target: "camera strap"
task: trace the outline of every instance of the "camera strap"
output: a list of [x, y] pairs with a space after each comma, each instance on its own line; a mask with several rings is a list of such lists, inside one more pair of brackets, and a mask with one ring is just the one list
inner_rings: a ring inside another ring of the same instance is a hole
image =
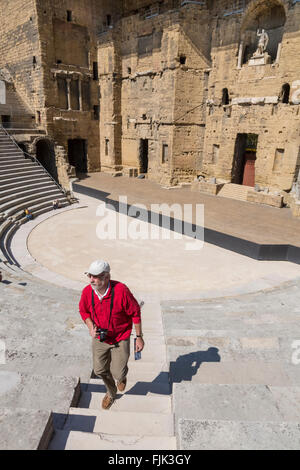
[[[114, 288], [115, 287], [111, 286], [111, 298], [110, 309], [110, 313], [108, 325], [107, 329], [109, 329], [110, 322], [112, 313], [114, 298]], [[92, 287], [92, 307], [93, 315], [92, 319], [94, 326], [95, 324], [95, 320], [94, 322], [95, 315], [95, 311], [94, 294], [94, 290]], [[100, 327], [101, 329], [101, 324]]]

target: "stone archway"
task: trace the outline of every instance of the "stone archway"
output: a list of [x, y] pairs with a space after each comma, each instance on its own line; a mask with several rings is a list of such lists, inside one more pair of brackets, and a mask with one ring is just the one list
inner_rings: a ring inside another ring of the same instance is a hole
[[248, 63], [248, 62], [257, 49], [258, 43], [257, 31], [265, 30], [268, 36], [268, 42], [266, 48], [266, 52], [270, 58], [271, 63], [275, 62], [278, 56], [278, 50], [282, 41], [286, 19], [286, 10], [282, 0], [253, 0], [248, 6], [244, 15], [241, 27], [241, 42], [243, 46], [242, 64]]
[[42, 138], [35, 141], [34, 145], [35, 149], [35, 154], [37, 159], [40, 163], [54, 179], [58, 182], [58, 176], [56, 163], [55, 156], [54, 144], [50, 140], [46, 138]]

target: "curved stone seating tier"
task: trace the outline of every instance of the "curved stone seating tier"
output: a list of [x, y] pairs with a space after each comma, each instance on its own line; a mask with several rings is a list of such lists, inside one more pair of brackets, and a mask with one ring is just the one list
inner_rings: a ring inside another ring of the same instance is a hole
[[[28, 185], [22, 185], [22, 183], [18, 183], [9, 188], [4, 190], [0, 187], [0, 199], [2, 202], [2, 196], [3, 198], [11, 194], [12, 195], [16, 193], [17, 192], [27, 192], [29, 195]], [[39, 182], [35, 182], [30, 185], [32, 189], [33, 194], [35, 191], [39, 191], [39, 188], [47, 187], [51, 185], [51, 183]]]
[[24, 216], [24, 209], [27, 207], [35, 218], [40, 215], [53, 209], [52, 203], [56, 199], [60, 201], [60, 207], [64, 207], [70, 204], [64, 193], [41, 165], [35, 161], [27, 158], [15, 142], [0, 127], [0, 262], [4, 268], [10, 263], [9, 269], [15, 270], [14, 266], [14, 259], [9, 249], [12, 236], [21, 224], [25, 223], [29, 220]]
[[[29, 174], [29, 175], [14, 177], [16, 176], [11, 176], [7, 178], [0, 179], [0, 189], [1, 191], [3, 187], [7, 187], [7, 188], [11, 187], [15, 187], [19, 185], [20, 183], [25, 182], [29, 184], [33, 182], [36, 182], [37, 180], [34, 176]], [[45, 179], [49, 179], [49, 177], [45, 174], [40, 174], [38, 181], [42, 179], [47, 180]]]
[[32, 207], [33, 202], [38, 201], [44, 202], [46, 200], [52, 201], [56, 199], [62, 199], [66, 198], [55, 189], [50, 189], [52, 190], [47, 190], [42, 193], [36, 194], [38, 195], [32, 194], [16, 199], [8, 201], [0, 205], [0, 211], [5, 212], [6, 216], [10, 216], [14, 214], [18, 210], [28, 208], [29, 210], [31, 205]]

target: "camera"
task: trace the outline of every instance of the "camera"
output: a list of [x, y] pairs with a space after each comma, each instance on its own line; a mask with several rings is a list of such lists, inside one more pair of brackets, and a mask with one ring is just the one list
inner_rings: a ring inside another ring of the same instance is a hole
[[107, 331], [107, 329], [99, 328], [96, 331], [97, 335], [98, 335], [101, 337], [99, 338], [100, 342], [104, 342], [107, 336], [108, 329]]

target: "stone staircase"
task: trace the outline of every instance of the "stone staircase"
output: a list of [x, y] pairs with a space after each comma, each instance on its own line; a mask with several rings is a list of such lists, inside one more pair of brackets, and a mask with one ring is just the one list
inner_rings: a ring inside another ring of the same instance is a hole
[[42, 166], [34, 159], [25, 158], [24, 153], [2, 127], [0, 127], [0, 260], [13, 264], [13, 258], [9, 248], [11, 237], [19, 226], [27, 221], [23, 213], [24, 209], [28, 208], [35, 218], [39, 215], [52, 209], [52, 204], [53, 200], [58, 199], [62, 207], [70, 205], [63, 191], [55, 182]]
[[173, 384], [173, 402], [176, 431], [179, 449], [190, 450], [260, 450], [299, 449], [300, 435], [300, 366], [292, 360], [298, 357], [294, 342], [300, 337], [299, 314], [300, 287], [299, 280], [277, 289], [234, 297], [186, 302], [163, 302], [163, 318], [170, 364], [170, 379]]
[[222, 197], [230, 198], [243, 201], [247, 201], [247, 195], [249, 190], [254, 188], [246, 186], [237, 184], [229, 183], [227, 183], [221, 188], [217, 195], [217, 196]]
[[123, 450], [176, 449], [176, 440], [174, 430], [174, 419], [172, 408], [171, 390], [168, 370], [166, 362], [166, 349], [163, 336], [160, 309], [158, 304], [147, 303], [143, 308], [142, 312], [145, 347], [140, 361], [135, 361], [133, 353], [133, 336], [131, 343], [132, 353], [129, 362], [128, 382], [125, 391], [117, 395], [117, 399], [109, 410], [103, 410], [100, 406], [105, 393], [105, 386], [99, 378], [91, 378], [88, 384], [81, 384], [81, 396], [78, 407], [71, 407], [63, 429], [57, 429], [48, 449], [55, 450], [63, 449], [70, 450]]

